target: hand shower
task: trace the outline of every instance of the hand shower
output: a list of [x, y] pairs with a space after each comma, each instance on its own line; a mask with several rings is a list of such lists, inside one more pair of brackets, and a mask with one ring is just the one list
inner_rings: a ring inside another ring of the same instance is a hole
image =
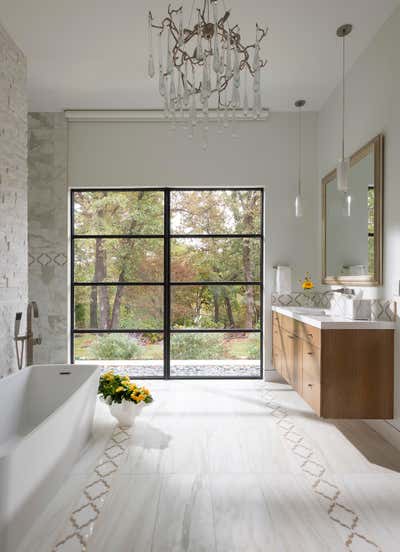
[[[22, 312], [17, 312], [16, 314], [14, 326], [14, 338], [16, 350], [17, 361], [18, 369], [20, 370], [22, 369], [24, 352], [25, 336], [19, 336], [22, 317]], [[21, 344], [21, 346], [18, 345]]]
[[[40, 326], [39, 329], [39, 335], [34, 338], [33, 329], [33, 319], [37, 319], [37, 323], [39, 326], [39, 310], [36, 301], [32, 301], [28, 304], [27, 311], [27, 316], [26, 331], [25, 335], [20, 335], [20, 329], [22, 317], [22, 312], [17, 312], [16, 314], [14, 326], [14, 339], [16, 348], [18, 368], [21, 370], [23, 366], [25, 342], [27, 343], [26, 350], [26, 366], [33, 364], [33, 350], [35, 345], [40, 345], [42, 341], [40, 333]], [[22, 346], [19, 346], [20, 342]]]

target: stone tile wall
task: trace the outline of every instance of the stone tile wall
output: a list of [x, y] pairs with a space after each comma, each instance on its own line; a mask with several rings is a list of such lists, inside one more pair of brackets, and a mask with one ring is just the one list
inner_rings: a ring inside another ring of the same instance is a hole
[[17, 369], [15, 349], [13, 340], [15, 313], [26, 309], [28, 292], [27, 241], [27, 89], [26, 82], [27, 68], [25, 56], [0, 24], [0, 354], [1, 358], [0, 369], [0, 378]]
[[68, 303], [68, 268], [67, 263], [68, 229], [67, 164], [67, 125], [63, 113], [30, 113], [28, 118], [29, 138], [29, 153], [28, 157], [29, 179], [29, 299], [38, 302], [40, 317], [40, 331], [42, 335], [42, 344], [34, 349], [34, 363], [60, 363], [67, 362], [68, 353], [67, 338]]

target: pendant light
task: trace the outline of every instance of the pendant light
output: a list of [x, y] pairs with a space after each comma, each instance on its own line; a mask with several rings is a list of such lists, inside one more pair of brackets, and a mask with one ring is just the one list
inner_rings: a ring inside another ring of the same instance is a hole
[[346, 38], [351, 32], [354, 27], [350, 24], [344, 24], [337, 29], [336, 35], [342, 39], [342, 122], [342, 132], [341, 155], [337, 167], [337, 187], [339, 191], [348, 192], [349, 159], [345, 157], [345, 71], [346, 67], [345, 62], [345, 42]]
[[352, 199], [351, 195], [347, 192], [344, 192], [343, 205], [343, 215], [346, 217], [351, 217], [351, 207]]
[[301, 185], [302, 171], [302, 108], [305, 106], [306, 102], [305, 100], [297, 100], [294, 105], [298, 110], [298, 174], [297, 193], [295, 201], [295, 215], [298, 219], [303, 216], [303, 208], [302, 189]]

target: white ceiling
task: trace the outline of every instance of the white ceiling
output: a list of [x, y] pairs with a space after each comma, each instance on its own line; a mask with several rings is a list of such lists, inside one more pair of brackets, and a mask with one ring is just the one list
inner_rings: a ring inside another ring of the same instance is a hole
[[[161, 107], [156, 83], [146, 76], [147, 57], [146, 14], [151, 7], [156, 20], [164, 16], [169, 0], [140, 1], [136, 0], [0, 0], [0, 21], [27, 55], [30, 110], [55, 111], [67, 108], [148, 108]], [[308, 100], [308, 108], [318, 110], [339, 82], [340, 68], [339, 44], [335, 34], [338, 25], [349, 22], [355, 26], [348, 47], [348, 60], [350, 66], [370, 42], [375, 34], [399, 4], [399, 0], [225, 0], [227, 7], [231, 7], [231, 21], [239, 24], [245, 42], [253, 41], [255, 21], [269, 25], [270, 33], [263, 43], [263, 52], [270, 62], [263, 76], [263, 104], [274, 110], [290, 110], [294, 100], [302, 96]], [[192, 0], [185, 0], [186, 11], [190, 11]]]

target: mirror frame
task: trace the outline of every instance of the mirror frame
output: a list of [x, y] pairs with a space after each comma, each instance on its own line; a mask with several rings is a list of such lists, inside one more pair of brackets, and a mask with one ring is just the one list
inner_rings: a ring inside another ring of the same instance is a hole
[[357, 151], [350, 158], [350, 168], [369, 154], [372, 150], [374, 154], [375, 215], [374, 228], [375, 241], [374, 246], [374, 274], [361, 276], [340, 276], [328, 275], [326, 270], [327, 264], [327, 235], [326, 212], [327, 214], [326, 196], [327, 184], [336, 179], [337, 170], [335, 169], [325, 176], [322, 180], [322, 284], [332, 285], [361, 286], [381, 286], [383, 283], [383, 200], [384, 178], [384, 134], [379, 134]]

